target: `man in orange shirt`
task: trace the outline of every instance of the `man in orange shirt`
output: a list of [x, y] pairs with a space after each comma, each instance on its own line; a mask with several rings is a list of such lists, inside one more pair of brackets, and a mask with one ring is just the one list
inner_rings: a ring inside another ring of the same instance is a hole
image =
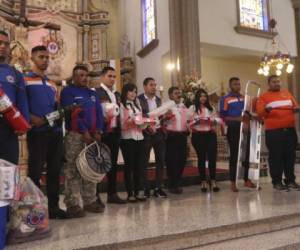
[[[297, 142], [297, 136], [295, 128], [295, 117], [294, 112], [298, 110], [296, 101], [295, 100], [291, 93], [284, 89], [281, 89], [281, 82], [277, 75], [271, 75], [268, 79], [269, 90], [260, 96], [257, 103], [257, 110], [258, 114], [264, 121], [266, 136], [266, 145], [269, 151], [269, 159], [268, 159], [271, 177], [274, 189], [288, 191], [291, 189], [300, 189], [300, 185], [295, 182], [294, 168], [295, 158], [295, 153]], [[284, 185], [282, 182], [282, 176], [283, 172], [285, 176]]]

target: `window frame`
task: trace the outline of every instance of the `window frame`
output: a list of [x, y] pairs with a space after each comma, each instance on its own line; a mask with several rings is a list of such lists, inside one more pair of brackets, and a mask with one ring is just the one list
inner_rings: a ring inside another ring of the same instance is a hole
[[268, 28], [267, 30], [263, 30], [247, 27], [241, 25], [241, 19], [240, 21], [241, 16], [240, 9], [240, 0], [236, 0], [237, 12], [237, 26], [234, 27], [234, 28], [237, 33], [254, 36], [262, 37], [271, 39], [273, 36], [270, 27], [269, 23], [270, 17], [270, 4], [269, 0], [265, 0], [266, 2], [266, 7], [268, 24]]
[[145, 36], [144, 32], [145, 14], [145, 1], [147, 0], [141, 0], [141, 25], [141, 40], [142, 48], [137, 54], [138, 56], [143, 57], [150, 53], [153, 50], [158, 46], [159, 42], [159, 41], [157, 38], [158, 34], [157, 29], [157, 1], [155, 0], [153, 0], [154, 4], [154, 15], [155, 31], [154, 29], [155, 34], [155, 38], [151, 40], [151, 41], [144, 45], [144, 40]]

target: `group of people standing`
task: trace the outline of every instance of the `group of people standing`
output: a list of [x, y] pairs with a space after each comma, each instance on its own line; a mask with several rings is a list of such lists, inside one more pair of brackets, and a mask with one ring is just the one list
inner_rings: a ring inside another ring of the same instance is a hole
[[[114, 88], [116, 73], [113, 67], [105, 67], [101, 72], [99, 84], [93, 89], [88, 87], [88, 70], [86, 66], [78, 65], [73, 68], [72, 82], [59, 93], [54, 83], [45, 75], [49, 62], [49, 55], [46, 46], [35, 46], [31, 52], [32, 70], [23, 75], [7, 64], [9, 53], [9, 38], [5, 32], [0, 31], [0, 86], [32, 126], [27, 135], [29, 157], [28, 166], [28, 175], [39, 188], [42, 170], [46, 164], [46, 176], [49, 213], [50, 218], [72, 218], [83, 217], [86, 212], [102, 213], [106, 205], [102, 202], [100, 192], [101, 186], [82, 179], [76, 167], [76, 158], [85, 146], [95, 141], [105, 143], [111, 151], [112, 168], [107, 175], [107, 203], [145, 202], [151, 195], [166, 198], [167, 194], [162, 187], [164, 164], [167, 168], [169, 193], [182, 194], [181, 180], [187, 157], [187, 138], [190, 133], [192, 144], [197, 154], [202, 193], [211, 190], [217, 193], [220, 189], [216, 182], [217, 139], [215, 127], [227, 125], [227, 135], [230, 151], [230, 159], [229, 168], [232, 192], [237, 192], [236, 181], [236, 170], [239, 145], [240, 127], [243, 120], [242, 113], [245, 98], [240, 94], [241, 86], [239, 78], [234, 77], [229, 80], [230, 93], [220, 99], [219, 112], [210, 104], [208, 93], [202, 89], [197, 91], [193, 105], [187, 108], [182, 101], [181, 90], [177, 87], [170, 87], [168, 91], [169, 99], [176, 103], [171, 109], [159, 117], [149, 117], [149, 113], [161, 106], [163, 101], [156, 95], [157, 85], [155, 79], [148, 77], [143, 82], [144, 93], [137, 95], [138, 91], [135, 84], [129, 83], [123, 86], [121, 93], [116, 92]], [[269, 90], [258, 99], [257, 111], [266, 129], [266, 143], [269, 150], [269, 165], [274, 188], [280, 190], [299, 189], [300, 187], [295, 181], [294, 166], [297, 139], [294, 114], [296, 102], [290, 93], [280, 88], [280, 81], [276, 75], [268, 78]], [[4, 119], [0, 116], [0, 158], [18, 164], [18, 136]], [[51, 127], [44, 116], [56, 110], [58, 106], [65, 107], [77, 104], [65, 117], [65, 125], [66, 133], [64, 137], [61, 119]], [[127, 200], [122, 199], [117, 193], [117, 164], [119, 148], [121, 148], [124, 161], [124, 178], [127, 195]], [[62, 169], [65, 175], [65, 197], [66, 211], [59, 208], [59, 176]], [[147, 168], [152, 147], [155, 155], [155, 183], [150, 187]], [[120, 114], [111, 115], [105, 112], [104, 103], [110, 103], [120, 107]], [[248, 178], [248, 171], [244, 172], [245, 187], [256, 188]], [[206, 176], [206, 162], [208, 162], [209, 177]], [[0, 207], [7, 207], [6, 203], [0, 201]], [[249, 162], [244, 162], [246, 171], [249, 167]], [[283, 172], [286, 182], [282, 183]], [[63, 158], [65, 163], [63, 168]]]

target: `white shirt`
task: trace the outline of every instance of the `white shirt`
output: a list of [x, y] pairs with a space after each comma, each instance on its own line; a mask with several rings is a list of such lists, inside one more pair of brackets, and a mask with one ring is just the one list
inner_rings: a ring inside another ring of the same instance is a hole
[[139, 105], [139, 109], [136, 107], [132, 101], [127, 101], [126, 109], [122, 103], [120, 109], [121, 129], [121, 139], [128, 139], [139, 140], [143, 140], [144, 138], [142, 131], [142, 128], [136, 124], [135, 119], [137, 118], [141, 120], [143, 117], [142, 111], [140, 106]]
[[150, 99], [149, 97], [144, 94], [145, 99], [147, 100], [149, 111], [150, 112], [157, 108], [156, 97], [155, 95], [154, 97]]
[[195, 131], [203, 132], [208, 131], [213, 131], [216, 123], [223, 125], [222, 119], [219, 118], [217, 113], [213, 110], [211, 111], [206, 108], [207, 107], [202, 108], [202, 112], [199, 109], [197, 113], [196, 110], [195, 105], [192, 105], [189, 109], [189, 121], [190, 119], [189, 125], [192, 130]]
[[171, 110], [174, 117], [169, 120], [167, 120], [165, 124], [166, 126], [167, 131], [180, 132], [186, 132], [188, 128], [187, 126], [188, 114], [188, 110], [184, 104], [182, 103], [180, 103], [175, 105], [177, 106], [171, 109]]
[[[111, 101], [113, 103], [117, 104], [116, 96], [115, 95], [115, 91], [110, 90], [105, 84], [101, 83], [100, 85], [106, 92], [108, 94]], [[114, 118], [110, 119], [108, 126], [108, 130], [112, 129], [117, 127], [117, 117], [112, 117]], [[104, 115], [105, 117], [105, 113], [104, 111]], [[104, 108], [103, 105], [102, 107]]]
[[0, 207], [3, 207], [9, 205], [9, 203], [5, 201], [0, 200]]

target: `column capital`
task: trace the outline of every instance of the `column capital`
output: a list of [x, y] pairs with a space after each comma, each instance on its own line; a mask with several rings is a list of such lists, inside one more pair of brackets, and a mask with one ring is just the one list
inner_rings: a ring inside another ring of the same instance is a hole
[[292, 4], [294, 9], [296, 9], [300, 8], [300, 0], [291, 0]]
[[90, 26], [88, 25], [83, 25], [83, 30], [84, 32], [88, 32], [90, 30]]

